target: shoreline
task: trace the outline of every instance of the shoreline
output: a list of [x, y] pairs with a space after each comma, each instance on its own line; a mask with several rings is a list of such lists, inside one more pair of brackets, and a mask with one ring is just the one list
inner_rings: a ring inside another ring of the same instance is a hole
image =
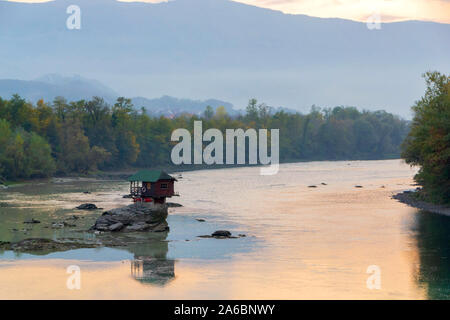
[[450, 216], [450, 208], [443, 205], [434, 204], [427, 202], [415, 199], [411, 195], [415, 193], [411, 191], [404, 192], [398, 193], [392, 196], [392, 198], [397, 200], [400, 202], [408, 205], [415, 208], [426, 211], [447, 216]]

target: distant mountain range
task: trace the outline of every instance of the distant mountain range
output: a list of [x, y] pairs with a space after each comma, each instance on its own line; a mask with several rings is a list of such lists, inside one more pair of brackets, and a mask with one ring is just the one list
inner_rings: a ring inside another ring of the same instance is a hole
[[[61, 96], [70, 101], [75, 101], [85, 99], [90, 99], [94, 96], [98, 96], [104, 98], [106, 102], [113, 104], [120, 95], [110, 88], [98, 81], [84, 78], [78, 75], [69, 77], [56, 74], [49, 74], [30, 81], [18, 80], [0, 79], [0, 97], [6, 99], [10, 98], [13, 94], [17, 94], [29, 101], [35, 102], [41, 99], [52, 102], [56, 96]], [[145, 108], [148, 113], [154, 116], [159, 116], [161, 115], [171, 117], [184, 113], [201, 115], [209, 104], [215, 111], [219, 106], [224, 106], [229, 115], [237, 115], [240, 111], [233, 109], [233, 105], [227, 102], [214, 99], [202, 100], [180, 99], [168, 96], [163, 96], [160, 98], [149, 99], [144, 97], [136, 97], [131, 99], [136, 109]]]
[[118, 95], [115, 91], [94, 80], [90, 80], [79, 76], [65, 77], [55, 74], [50, 74], [30, 81], [5, 79], [0, 79], [0, 97], [9, 98], [14, 94], [18, 94], [30, 101], [35, 102], [40, 99], [47, 101], [52, 101], [55, 97], [60, 96], [65, 97], [68, 101], [72, 101], [91, 98], [93, 96], [100, 96], [110, 102], [116, 99]]
[[[382, 24], [380, 30], [371, 30], [363, 23], [340, 19], [327, 19], [288, 14], [225, 0], [176, 0], [157, 4], [108, 0], [59, 0], [43, 3], [21, 3], [0, 1], [0, 79], [34, 79], [46, 73], [75, 74], [99, 80], [122, 95], [136, 97], [158, 97], [166, 95], [201, 100], [211, 97], [230, 102], [241, 109], [252, 96], [271, 105], [279, 105], [307, 112], [312, 104], [324, 107], [339, 105], [351, 105], [372, 110], [382, 109], [408, 117], [410, 105], [422, 95], [425, 86], [421, 74], [426, 71], [435, 69], [450, 74], [450, 25], [429, 22], [411, 21]], [[81, 8], [81, 30], [70, 30], [66, 28], [67, 7], [74, 4]]]
[[181, 99], [169, 96], [161, 96], [163, 97], [151, 99], [140, 97], [132, 98], [132, 102], [136, 108], [144, 107], [150, 115], [162, 115], [170, 117], [184, 113], [200, 115], [204, 112], [206, 107], [210, 106], [215, 110], [221, 106], [225, 107], [228, 114], [233, 116], [238, 114], [239, 112], [232, 107], [234, 106], [230, 103], [214, 99], [203, 100], [205, 101], [186, 99]]

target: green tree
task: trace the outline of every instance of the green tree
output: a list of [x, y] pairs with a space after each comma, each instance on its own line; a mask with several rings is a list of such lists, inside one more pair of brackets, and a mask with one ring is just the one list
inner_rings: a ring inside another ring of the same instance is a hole
[[51, 155], [51, 148], [49, 144], [41, 137], [35, 133], [29, 133], [24, 148], [26, 161], [25, 165], [27, 174], [25, 178], [32, 177], [46, 177], [51, 176], [54, 172], [56, 167], [55, 162]]
[[403, 149], [402, 156], [407, 163], [416, 166], [420, 166], [419, 172], [415, 177], [416, 181], [423, 186], [423, 195], [428, 199], [432, 201], [444, 203], [450, 203], [450, 77], [437, 72], [428, 72], [424, 75], [427, 87], [425, 94], [412, 108], [415, 115], [411, 126], [411, 130], [403, 145]]
[[204, 113], [204, 118], [207, 120], [211, 120], [214, 115], [214, 111], [212, 107], [208, 105], [205, 110]]

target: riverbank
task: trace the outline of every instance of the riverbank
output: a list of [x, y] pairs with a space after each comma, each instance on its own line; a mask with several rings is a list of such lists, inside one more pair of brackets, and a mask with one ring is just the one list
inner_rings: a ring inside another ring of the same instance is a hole
[[448, 216], [450, 216], [450, 208], [446, 206], [442, 205], [434, 204], [419, 200], [414, 197], [415, 192], [411, 191], [404, 191], [404, 192], [393, 195], [392, 198], [397, 200], [403, 203], [418, 209], [431, 212]]

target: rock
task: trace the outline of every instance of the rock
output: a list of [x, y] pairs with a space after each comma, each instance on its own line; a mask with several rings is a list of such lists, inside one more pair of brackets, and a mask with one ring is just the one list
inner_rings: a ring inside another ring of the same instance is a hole
[[239, 237], [246, 237], [246, 235], [244, 234], [238, 234]]
[[64, 227], [76, 227], [76, 225], [74, 224], [69, 223], [64, 221], [63, 224]]
[[183, 207], [183, 205], [176, 203], [168, 202], [167, 204], [169, 208], [174, 207]]
[[3, 250], [9, 250], [11, 245], [11, 243], [9, 242], [0, 241], [0, 249]]
[[197, 218], [196, 220], [199, 222], [205, 222], [206, 220], [205, 219]]
[[86, 194], [90, 194], [92, 193], [88, 191], [86, 191], [82, 193]]
[[99, 246], [92, 244], [83, 244], [75, 242], [63, 242], [46, 239], [34, 238], [32, 239], [27, 239], [17, 242], [13, 243], [5, 242], [0, 242], [0, 248], [6, 250], [11, 250], [21, 252], [49, 251], [63, 251], [75, 249], [80, 248], [93, 248]]
[[124, 207], [110, 210], [105, 212], [99, 217], [91, 228], [91, 230], [104, 231], [114, 231], [133, 232], [142, 231], [163, 232], [169, 230], [166, 220], [168, 213], [168, 206], [165, 204], [158, 204], [151, 202], [153, 203], [137, 203]]
[[57, 222], [53, 222], [51, 227], [56, 229], [58, 228], [62, 228], [64, 227], [64, 223]]
[[150, 227], [147, 223], [143, 222], [138, 222], [140, 223], [136, 223], [128, 226], [127, 225], [124, 231], [131, 232], [147, 231]]
[[359, 185], [355, 185], [355, 188], [363, 188], [363, 186]]
[[9, 207], [9, 204], [7, 203], [1, 202], [0, 205], [0, 207]]
[[123, 198], [128, 199], [132, 198], [132, 195], [130, 194], [126, 195], [123, 195]]
[[431, 212], [448, 216], [450, 216], [450, 207], [445, 205], [440, 205], [427, 202], [423, 200], [423, 195], [421, 195], [421, 191], [411, 192], [404, 191], [404, 192], [393, 195], [392, 198], [397, 200], [408, 205], [422, 210]]
[[153, 227], [152, 231], [155, 232], [164, 232], [169, 231], [169, 227], [166, 222], [162, 223], [161, 223], [156, 226]]
[[323, 185], [327, 185], [327, 183], [322, 182], [321, 184]]
[[226, 230], [219, 230], [212, 233], [212, 235], [210, 236], [215, 237], [229, 237], [231, 236], [231, 232], [230, 232]]
[[231, 232], [230, 232], [226, 230], [220, 230], [216, 231], [210, 235], [202, 235], [197, 237], [203, 238], [207, 238], [224, 239], [235, 239], [239, 237], [232, 236]]
[[[232, 236], [231, 232], [226, 230], [220, 230], [216, 231], [210, 235], [202, 235], [197, 237], [203, 238], [207, 238], [224, 239], [237, 239], [238, 237]], [[245, 237], [247, 235], [241, 234], [239, 234], [239, 237]]]
[[315, 185], [312, 185], [308, 186], [308, 188], [317, 188], [317, 186]]
[[83, 204], [77, 207], [76, 208], [76, 209], [83, 210], [95, 210], [100, 209], [102, 208], [98, 208], [95, 204], [86, 203], [88, 204]]
[[109, 226], [108, 229], [108, 230], [113, 232], [115, 231], [119, 231], [124, 228], [124, 225], [120, 222], [114, 224]]
[[39, 224], [40, 222], [40, 221], [33, 218], [32, 219], [24, 221], [23, 223], [26, 224]]

